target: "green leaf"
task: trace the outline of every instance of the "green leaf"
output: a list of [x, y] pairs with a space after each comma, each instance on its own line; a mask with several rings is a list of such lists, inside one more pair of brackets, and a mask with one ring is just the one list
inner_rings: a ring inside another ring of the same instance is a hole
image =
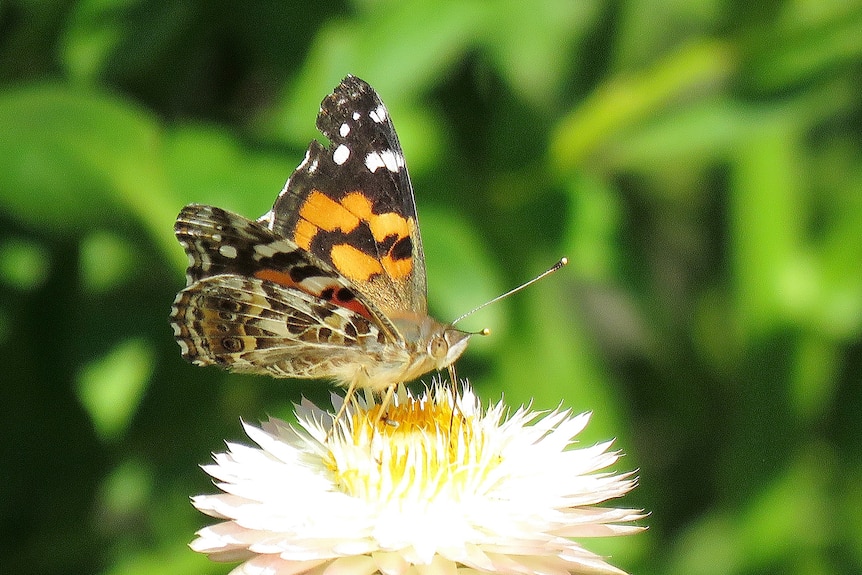
[[651, 67], [633, 74], [621, 74], [606, 79], [589, 97], [562, 119], [551, 139], [550, 148], [552, 162], [555, 168], [563, 172], [572, 170], [616, 138], [621, 131], [658, 113], [689, 94], [713, 85], [717, 86], [725, 79], [735, 66], [732, 49], [722, 42], [701, 40], [681, 47]]
[[810, 273], [799, 276], [796, 266], [804, 240], [802, 236], [806, 211], [799, 183], [798, 165], [799, 147], [797, 135], [784, 129], [765, 130], [754, 135], [734, 153], [731, 210], [731, 227], [737, 299], [742, 322], [741, 326], [749, 336], [761, 335], [787, 320], [787, 308], [802, 305], [793, 301], [796, 297], [811, 298], [810, 290], [800, 290], [801, 284], [793, 279], [815, 279]]
[[4, 128], [4, 138], [0, 139], [0, 208], [30, 227], [57, 233], [81, 233], [101, 223], [112, 210], [126, 209], [138, 216], [163, 242], [161, 230], [168, 229], [176, 212], [167, 202], [161, 154], [161, 135], [158, 126], [148, 114], [118, 99], [101, 94], [54, 85], [31, 85], [0, 92], [0, 123]]
[[81, 403], [86, 408], [96, 430], [105, 441], [112, 441], [119, 439], [130, 423], [136, 411], [153, 369], [154, 359], [154, 352], [145, 341], [136, 339], [125, 341], [104, 357], [86, 366], [78, 376], [78, 396]]
[[20, 290], [33, 290], [42, 285], [49, 273], [50, 261], [50, 255], [44, 247], [36, 243], [20, 239], [12, 238], [0, 244], [0, 281], [7, 285]]
[[123, 238], [116, 235], [102, 231], [97, 231], [83, 239], [80, 249], [81, 282], [89, 291], [104, 293], [115, 288], [130, 277], [135, 265], [135, 249]]
[[488, 16], [482, 34], [482, 41], [500, 72], [514, 90], [526, 100], [536, 105], [552, 105], [560, 97], [565, 79], [577, 62], [573, 55], [578, 53], [575, 48], [594, 24], [602, 4], [596, 1], [544, 0], [529, 2], [518, 0], [508, 0], [498, 3]]
[[[226, 130], [213, 125], [185, 124], [168, 133], [166, 145], [166, 163], [174, 200], [179, 205], [194, 202], [211, 204], [242, 212], [249, 217], [257, 217], [270, 208], [275, 198], [294, 169], [302, 160], [304, 150], [296, 150], [293, 154], [266, 152], [254, 149]], [[309, 121], [313, 125], [313, 116]]]

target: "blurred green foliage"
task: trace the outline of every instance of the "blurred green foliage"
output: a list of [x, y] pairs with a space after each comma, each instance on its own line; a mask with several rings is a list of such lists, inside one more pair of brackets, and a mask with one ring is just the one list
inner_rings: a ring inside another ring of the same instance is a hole
[[207, 520], [189, 506], [188, 495], [214, 490], [198, 467], [227, 438], [240, 439], [239, 418], [288, 417], [292, 400], [329, 398], [327, 385], [233, 376], [183, 363], [166, 320], [171, 300], [183, 283], [184, 256], [171, 231], [174, 216], [187, 201], [215, 204], [254, 217], [266, 211], [313, 137], [318, 102], [349, 72], [366, 79], [380, 91], [396, 121], [414, 181], [428, 260], [430, 305], [438, 318], [451, 318], [538, 272], [564, 254], [573, 262], [556, 276], [471, 318], [469, 328], [491, 327], [494, 334], [473, 343], [458, 368], [486, 399], [595, 412], [585, 442], [616, 436], [627, 456], [620, 469], [640, 468], [641, 485], [626, 503], [650, 510], [649, 532], [629, 539], [585, 542], [623, 568], [639, 574], [695, 575], [768, 573], [809, 575], [862, 572], [862, 122], [862, 1], [852, 0], [751, 2], [546, 0], [365, 0], [319, 3], [255, 0], [245, 3], [102, 0], [0, 3], [0, 348], [4, 399], [0, 404], [0, 515], [5, 573], [225, 573], [230, 568], [196, 556], [184, 546]]

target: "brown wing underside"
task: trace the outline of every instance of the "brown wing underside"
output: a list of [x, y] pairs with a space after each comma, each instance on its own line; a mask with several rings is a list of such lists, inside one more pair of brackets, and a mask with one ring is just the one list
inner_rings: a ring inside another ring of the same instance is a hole
[[358, 365], [354, 355], [360, 351], [362, 356], [371, 360], [389, 344], [386, 337], [370, 320], [330, 303], [321, 301], [300, 291], [287, 289], [267, 281], [231, 275], [220, 275], [204, 279], [179, 293], [172, 309], [171, 319], [176, 338], [186, 359], [198, 365], [218, 365], [233, 371], [296, 378], [333, 378], [338, 380], [348, 364]]

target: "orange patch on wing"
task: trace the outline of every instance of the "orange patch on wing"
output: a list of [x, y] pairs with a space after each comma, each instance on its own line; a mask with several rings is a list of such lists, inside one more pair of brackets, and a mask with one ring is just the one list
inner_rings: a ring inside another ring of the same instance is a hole
[[332, 247], [330, 256], [337, 270], [347, 277], [357, 281], [369, 281], [372, 276], [384, 272], [380, 262], [356, 248], [347, 244], [339, 244]]
[[360, 302], [356, 299], [351, 300], [346, 302], [333, 297], [330, 301], [334, 304], [352, 311], [361, 315], [368, 319], [373, 321], [373, 318], [369, 310]]
[[381, 243], [385, 238], [394, 235], [399, 239], [409, 236], [409, 229], [407, 221], [401, 216], [395, 213], [390, 212], [374, 216], [369, 221], [369, 225], [376, 241]]
[[319, 230], [317, 226], [305, 219], [299, 219], [295, 228], [293, 240], [299, 247], [307, 251], [310, 251], [313, 238]]
[[368, 223], [375, 241], [381, 242], [388, 237], [394, 235], [400, 238], [408, 236], [410, 232], [408, 221], [403, 217], [393, 212], [378, 214], [372, 213], [372, 203], [360, 192], [352, 192], [341, 200], [342, 205], [362, 220]]
[[[313, 190], [299, 210], [300, 219], [294, 231], [294, 240], [302, 249], [310, 250], [313, 237], [322, 231], [331, 232], [338, 230], [346, 234], [351, 232], [364, 222], [368, 226], [375, 241], [381, 243], [394, 236], [396, 242], [410, 237], [415, 230], [415, 221], [393, 212], [374, 214], [372, 202], [360, 191], [349, 192], [339, 201], [333, 200], [318, 190]], [[346, 276], [358, 281], [367, 281], [374, 275], [383, 273], [395, 279], [407, 278], [413, 271], [413, 258], [394, 258], [388, 253], [379, 259], [347, 244], [338, 244], [331, 249], [330, 258], [337, 269]]]
[[255, 271], [254, 276], [260, 279], [270, 281], [286, 287], [296, 287], [298, 284], [291, 278], [289, 274], [269, 268]]
[[360, 219], [341, 203], [333, 200], [317, 190], [313, 190], [302, 205], [299, 212], [300, 217], [321, 229], [330, 232], [339, 229], [348, 234], [359, 225]]
[[403, 279], [407, 277], [411, 274], [413, 267], [413, 258], [400, 259], [396, 259], [386, 254], [381, 260], [382, 265], [388, 275], [395, 279]]
[[360, 192], [356, 191], [346, 195], [340, 202], [345, 208], [362, 220], [367, 220], [374, 216], [372, 209], [371, 201], [364, 195]]

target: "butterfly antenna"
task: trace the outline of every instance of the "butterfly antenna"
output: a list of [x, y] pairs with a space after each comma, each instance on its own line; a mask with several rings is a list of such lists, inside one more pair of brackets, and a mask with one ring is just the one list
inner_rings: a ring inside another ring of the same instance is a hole
[[[460, 321], [480, 310], [521, 290], [555, 272], [568, 263], [568, 259], [565, 256], [550, 268], [544, 272], [523, 284], [480, 305], [455, 319], [450, 325], [453, 326]], [[478, 333], [485, 335], [490, 332], [486, 329]]]

